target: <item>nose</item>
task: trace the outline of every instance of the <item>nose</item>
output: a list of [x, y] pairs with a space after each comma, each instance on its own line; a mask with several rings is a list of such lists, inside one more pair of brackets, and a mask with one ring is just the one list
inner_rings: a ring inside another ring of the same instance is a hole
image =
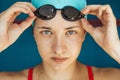
[[52, 47], [53, 52], [57, 55], [61, 55], [65, 53], [66, 49], [67, 49], [65, 39], [63, 38], [58, 37], [60, 38], [54, 38], [53, 44]]

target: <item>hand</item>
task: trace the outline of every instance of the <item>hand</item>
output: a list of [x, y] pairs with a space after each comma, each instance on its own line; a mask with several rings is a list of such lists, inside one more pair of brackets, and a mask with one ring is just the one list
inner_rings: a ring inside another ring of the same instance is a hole
[[95, 27], [90, 24], [86, 19], [82, 19], [81, 22], [82, 20], [82, 25], [85, 30], [89, 33], [90, 33], [90, 34], [97, 43], [99, 45], [112, 57], [119, 62], [120, 62], [120, 50], [117, 50], [120, 48], [120, 44], [117, 30], [116, 19], [114, 15], [110, 6], [108, 5], [90, 5], [88, 6], [84, 9], [81, 11], [85, 14], [89, 14], [97, 16], [100, 20], [102, 22], [103, 26], [99, 26]]
[[[9, 8], [5, 11], [0, 14], [0, 51], [4, 50], [6, 48], [10, 45], [15, 42], [20, 35], [25, 30], [31, 25], [33, 21], [36, 17], [35, 18], [34, 13], [32, 12], [36, 10], [34, 6], [31, 6], [33, 5], [27, 2], [18, 2], [14, 4]], [[29, 15], [29, 17], [21, 23], [20, 24], [14, 23], [15, 18], [21, 13], [24, 13]]]

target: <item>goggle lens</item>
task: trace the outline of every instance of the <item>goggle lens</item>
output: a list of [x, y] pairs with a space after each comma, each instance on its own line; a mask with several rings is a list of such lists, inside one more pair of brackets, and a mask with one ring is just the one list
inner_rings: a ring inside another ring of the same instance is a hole
[[57, 10], [61, 10], [61, 14], [63, 18], [69, 21], [74, 21], [79, 19], [84, 18], [85, 15], [80, 12], [80, 11], [75, 8], [71, 6], [66, 6], [62, 9], [57, 9], [53, 6], [48, 4], [49, 5], [44, 5], [37, 9], [34, 13], [36, 16], [44, 20], [48, 20], [53, 18], [54, 16], [55, 18], [56, 12]]

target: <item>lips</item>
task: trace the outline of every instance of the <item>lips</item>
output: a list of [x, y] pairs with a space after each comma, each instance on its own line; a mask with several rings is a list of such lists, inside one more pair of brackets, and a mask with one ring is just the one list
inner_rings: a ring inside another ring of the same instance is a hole
[[51, 57], [51, 58], [54, 62], [59, 63], [65, 62], [68, 58], [63, 58], [55, 57]]

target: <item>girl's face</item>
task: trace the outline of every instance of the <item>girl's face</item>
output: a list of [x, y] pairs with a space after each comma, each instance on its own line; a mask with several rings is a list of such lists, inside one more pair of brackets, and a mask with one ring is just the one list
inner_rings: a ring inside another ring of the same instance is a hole
[[71, 22], [72, 21], [66, 21], [66, 20], [62, 18], [61, 13], [60, 11], [57, 11], [57, 13], [55, 17], [53, 19], [49, 20], [36, 19], [35, 25], [34, 28], [34, 35], [39, 52], [40, 52], [40, 56], [42, 57], [43, 63], [50, 67], [52, 67], [54, 69], [64, 69], [68, 67], [74, 63], [79, 55], [83, 41], [84, 41], [85, 33], [84, 29], [82, 28], [80, 20]]

